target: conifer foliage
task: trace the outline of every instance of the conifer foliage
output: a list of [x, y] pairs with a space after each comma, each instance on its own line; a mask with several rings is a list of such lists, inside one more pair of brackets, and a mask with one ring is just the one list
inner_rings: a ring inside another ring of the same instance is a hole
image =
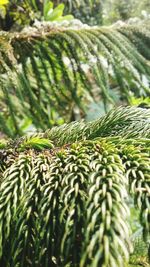
[[149, 96], [149, 84], [150, 70], [149, 63], [150, 55], [149, 51], [150, 37], [150, 30], [148, 24], [143, 24], [136, 26], [127, 25], [123, 26], [103, 27], [90, 27], [80, 23], [75, 20], [74, 22], [63, 22], [60, 26], [55, 23], [37, 23], [34, 27], [29, 27], [20, 32], [11, 33], [5, 32], [0, 32], [0, 105], [0, 130], [4, 132], [11, 137], [22, 133], [20, 122], [29, 118], [34, 126], [38, 129], [44, 129], [51, 126], [61, 118], [70, 121], [75, 107], [78, 107], [84, 115], [91, 99], [95, 101], [103, 101], [106, 112], [109, 105], [114, 105], [118, 100], [130, 101], [131, 96]]
[[140, 210], [140, 221], [143, 227], [143, 234], [145, 241], [150, 231], [150, 111], [145, 109], [128, 107], [115, 109], [96, 121], [90, 123], [78, 122], [55, 127], [43, 133], [24, 137], [14, 140], [0, 140], [0, 155], [1, 159], [0, 172], [1, 179], [0, 190], [0, 266], [36, 266], [40, 267], [53, 266], [73, 267], [77, 266], [106, 267], [125, 267], [133, 248], [130, 240], [131, 232], [129, 221], [130, 212], [128, 202], [129, 196], [134, 199], [135, 205]]

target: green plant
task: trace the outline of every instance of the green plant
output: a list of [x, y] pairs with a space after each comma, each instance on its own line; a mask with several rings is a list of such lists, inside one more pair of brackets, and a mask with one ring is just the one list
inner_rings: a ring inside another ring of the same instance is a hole
[[[54, 7], [54, 5], [52, 1], [48, 0], [39, 1], [37, 0], [33, 1], [29, 0], [21, 1], [15, 0], [10, 1], [12, 2], [6, 1], [2, 1], [3, 5], [0, 5], [2, 11], [2, 15], [0, 18], [0, 28], [7, 31], [11, 30], [12, 31], [16, 30], [20, 31], [26, 26], [33, 25], [34, 22], [38, 20], [39, 21], [58, 21], [60, 22], [66, 20], [72, 20], [74, 16], [70, 15], [63, 15], [65, 7], [63, 3], [59, 4], [58, 5]], [[7, 9], [6, 6], [6, 2], [7, 4]]]
[[119, 20], [124, 21], [128, 20], [128, 19], [136, 17], [144, 19], [149, 17], [150, 9], [150, 4], [149, 0], [141, 0], [143, 1], [137, 0], [104, 0], [106, 1], [96, 0], [59, 0], [55, 1], [52, 1], [57, 4], [60, 3], [65, 3], [65, 12], [67, 13], [68, 11], [72, 13], [75, 17], [79, 19], [83, 22], [88, 24], [89, 25], [109, 25]]
[[39, 130], [61, 123], [65, 120], [68, 121], [75, 119], [75, 108], [79, 109], [80, 117], [84, 117], [90, 103], [102, 101], [106, 112], [119, 101], [130, 102], [131, 97], [149, 96], [149, 80], [150, 74], [149, 61], [150, 55], [149, 51], [150, 35], [149, 24], [143, 24], [137, 27], [126, 25], [123, 27], [98, 27], [90, 28], [83, 24], [68, 21], [67, 25], [48, 22], [39, 22], [33, 27], [26, 27], [24, 31], [11, 33], [1, 32], [0, 39], [0, 59], [1, 63], [0, 70], [0, 98], [1, 108], [0, 119], [1, 123], [0, 128], [3, 132], [10, 136], [23, 133], [22, 128], [22, 121], [24, 121], [23, 125], [30, 123]]
[[46, 0], [45, 0], [43, 6], [43, 19], [46, 21], [55, 21], [72, 20], [74, 16], [70, 15], [63, 16], [63, 14], [65, 6], [63, 3], [58, 5], [58, 6], [54, 8], [54, 3], [52, 1]]
[[25, 25], [28, 25], [33, 22], [36, 17], [37, 13], [36, 13], [38, 10], [33, 9], [33, 3], [31, 3], [35, 1], [30, 1], [24, 0], [26, 1], [10, 0], [12, 1], [7, 1], [8, 3], [6, 7], [5, 5], [5, 11], [4, 16], [0, 16], [0, 29], [8, 31], [11, 30], [11, 31], [15, 29], [18, 30], [22, 29]]
[[130, 103], [130, 105], [138, 106], [148, 108], [150, 108], [150, 97], [147, 97], [143, 98], [145, 97], [136, 98], [132, 97]]
[[[126, 107], [112, 110], [105, 116], [93, 122], [88, 123], [76, 122], [51, 129], [39, 134], [24, 137], [14, 140], [2, 141], [0, 168], [1, 181], [0, 186], [0, 266], [36, 266], [40, 267], [53, 266], [73, 267], [77, 266], [106, 267], [121, 267], [126, 266], [130, 253], [133, 252], [131, 241], [131, 229], [129, 223], [130, 210], [129, 205], [129, 195], [134, 201], [135, 207], [139, 209], [141, 223], [143, 227], [143, 235], [146, 242], [150, 230], [150, 123], [150, 110]], [[146, 260], [148, 265], [148, 257]]]

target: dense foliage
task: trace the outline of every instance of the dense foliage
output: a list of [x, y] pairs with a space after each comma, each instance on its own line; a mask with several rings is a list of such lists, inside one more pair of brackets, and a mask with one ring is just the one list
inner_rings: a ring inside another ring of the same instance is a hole
[[[49, 267], [53, 266], [66, 267], [148, 267], [150, 263], [150, 104], [150, 14], [150, 5], [148, 0], [141, 1], [137, 0], [59, 0], [55, 1], [45, 0], [0, 0], [0, 267]], [[113, 106], [123, 105], [135, 105], [142, 108], [121, 107], [110, 110]], [[89, 120], [98, 117], [97, 120], [86, 122], [82, 120], [78, 122], [70, 122], [83, 118]], [[106, 25], [115, 23], [111, 26], [99, 26]], [[88, 25], [97, 25], [92, 27]]]
[[[150, 8], [150, 4], [149, 0], [141, 0], [143, 1], [135, 0], [107, 0], [103, 1], [99, 0], [46, 0], [26, 0], [22, 1], [18, 0], [2, 0], [3, 8], [0, 7], [0, 28], [7, 30], [14, 27], [21, 28], [27, 25], [32, 25], [36, 19], [40, 20], [44, 20], [44, 6], [51, 6], [51, 2], [56, 7], [63, 4], [64, 6], [64, 14], [73, 14], [76, 18], [81, 20], [82, 22], [92, 26], [95, 25], [109, 25], [119, 20], [125, 21], [136, 17], [143, 19], [149, 19]], [[59, 13], [59, 7], [55, 13], [56, 17]]]
[[104, 117], [96, 121], [87, 124], [80, 122], [73, 123], [49, 130], [42, 134], [29, 136], [13, 141], [9, 140], [1, 142], [1, 155], [0, 216], [0, 259], [1, 266], [81, 266], [97, 266], [124, 267], [129, 259], [129, 255], [133, 251], [130, 237], [131, 233], [129, 222], [130, 211], [128, 206], [129, 200], [129, 195], [134, 199], [135, 205], [140, 210], [140, 221], [143, 227], [143, 234], [146, 242], [150, 228], [150, 194], [149, 190], [150, 182], [150, 127], [149, 123], [150, 111], [137, 108], [120, 108], [110, 112]]
[[98, 102], [102, 101], [105, 111], [108, 111], [112, 105], [122, 101], [130, 103], [132, 97], [149, 96], [149, 80], [150, 74], [149, 61], [150, 55], [149, 51], [150, 35], [149, 24], [143, 24], [136, 26], [127, 25], [119, 27], [98, 27], [90, 28], [83, 24], [76, 24], [75, 20], [66, 25], [61, 25], [44, 22], [42, 23], [38, 22], [34, 27], [27, 27], [21, 33], [16, 32], [12, 33], [1, 32], [0, 39], [0, 81], [1, 85], [0, 94], [1, 111], [0, 118], [1, 123], [0, 130], [10, 136], [23, 133], [24, 125], [32, 124], [38, 129], [44, 129], [65, 120], [69, 121], [76, 118], [75, 113], [76, 107], [79, 109], [80, 117], [83, 117], [92, 101]]

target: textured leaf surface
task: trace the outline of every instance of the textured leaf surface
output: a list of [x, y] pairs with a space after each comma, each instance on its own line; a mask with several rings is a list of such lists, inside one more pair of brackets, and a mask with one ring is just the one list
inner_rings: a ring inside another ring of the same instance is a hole
[[[150, 111], [139, 108], [118, 108], [96, 121], [88, 124], [80, 123], [73, 123], [55, 128], [42, 134], [33, 135], [21, 138], [14, 141], [8, 140], [0, 151], [0, 175], [1, 179], [0, 190], [0, 266], [18, 266], [22, 267], [29, 266], [69, 266], [122, 267], [126, 265], [132, 252], [132, 264], [134, 242], [129, 221], [130, 214], [129, 197], [133, 199], [135, 207], [139, 210], [144, 240], [148, 243], [148, 237], [150, 230], [150, 143], [148, 131], [150, 127], [149, 121]], [[146, 135], [141, 137], [142, 131], [139, 126], [142, 120]], [[126, 135], [128, 127], [132, 130], [132, 135]], [[68, 135], [68, 139], [63, 138]]]

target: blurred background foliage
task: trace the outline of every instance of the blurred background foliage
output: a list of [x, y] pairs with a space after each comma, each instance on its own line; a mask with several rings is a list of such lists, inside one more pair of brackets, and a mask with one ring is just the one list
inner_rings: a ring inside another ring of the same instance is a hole
[[31, 26], [36, 20], [53, 21], [69, 20], [73, 18], [73, 17], [74, 16], [70, 15], [63, 16], [65, 6], [62, 2], [56, 6], [53, 2], [48, 0], [42, 1], [28, 0], [22, 1], [14, 0], [10, 1], [6, 0], [5, 1], [3, 0], [2, 5], [4, 11], [5, 9], [5, 12], [1, 12], [0, 21], [0, 25], [1, 29], [7, 31], [20, 30], [25, 26]]
[[55, 12], [55, 15], [62, 11], [60, 10], [64, 8], [64, 14], [68, 16], [68, 14], [72, 14], [75, 18], [81, 20], [82, 22], [92, 26], [95, 25], [111, 25], [119, 20], [124, 21], [134, 18], [149, 19], [150, 17], [150, 0], [144, 0], [143, 1], [137, 0], [89, 0], [55, 0], [51, 1], [47, 0], [10, 0], [1, 0], [0, 9], [0, 28], [4, 30], [8, 30], [16, 28], [22, 29], [26, 25], [32, 25], [35, 20], [48, 20], [44, 15], [44, 6], [52, 6], [48, 3], [53, 2], [54, 8], [59, 7]]

